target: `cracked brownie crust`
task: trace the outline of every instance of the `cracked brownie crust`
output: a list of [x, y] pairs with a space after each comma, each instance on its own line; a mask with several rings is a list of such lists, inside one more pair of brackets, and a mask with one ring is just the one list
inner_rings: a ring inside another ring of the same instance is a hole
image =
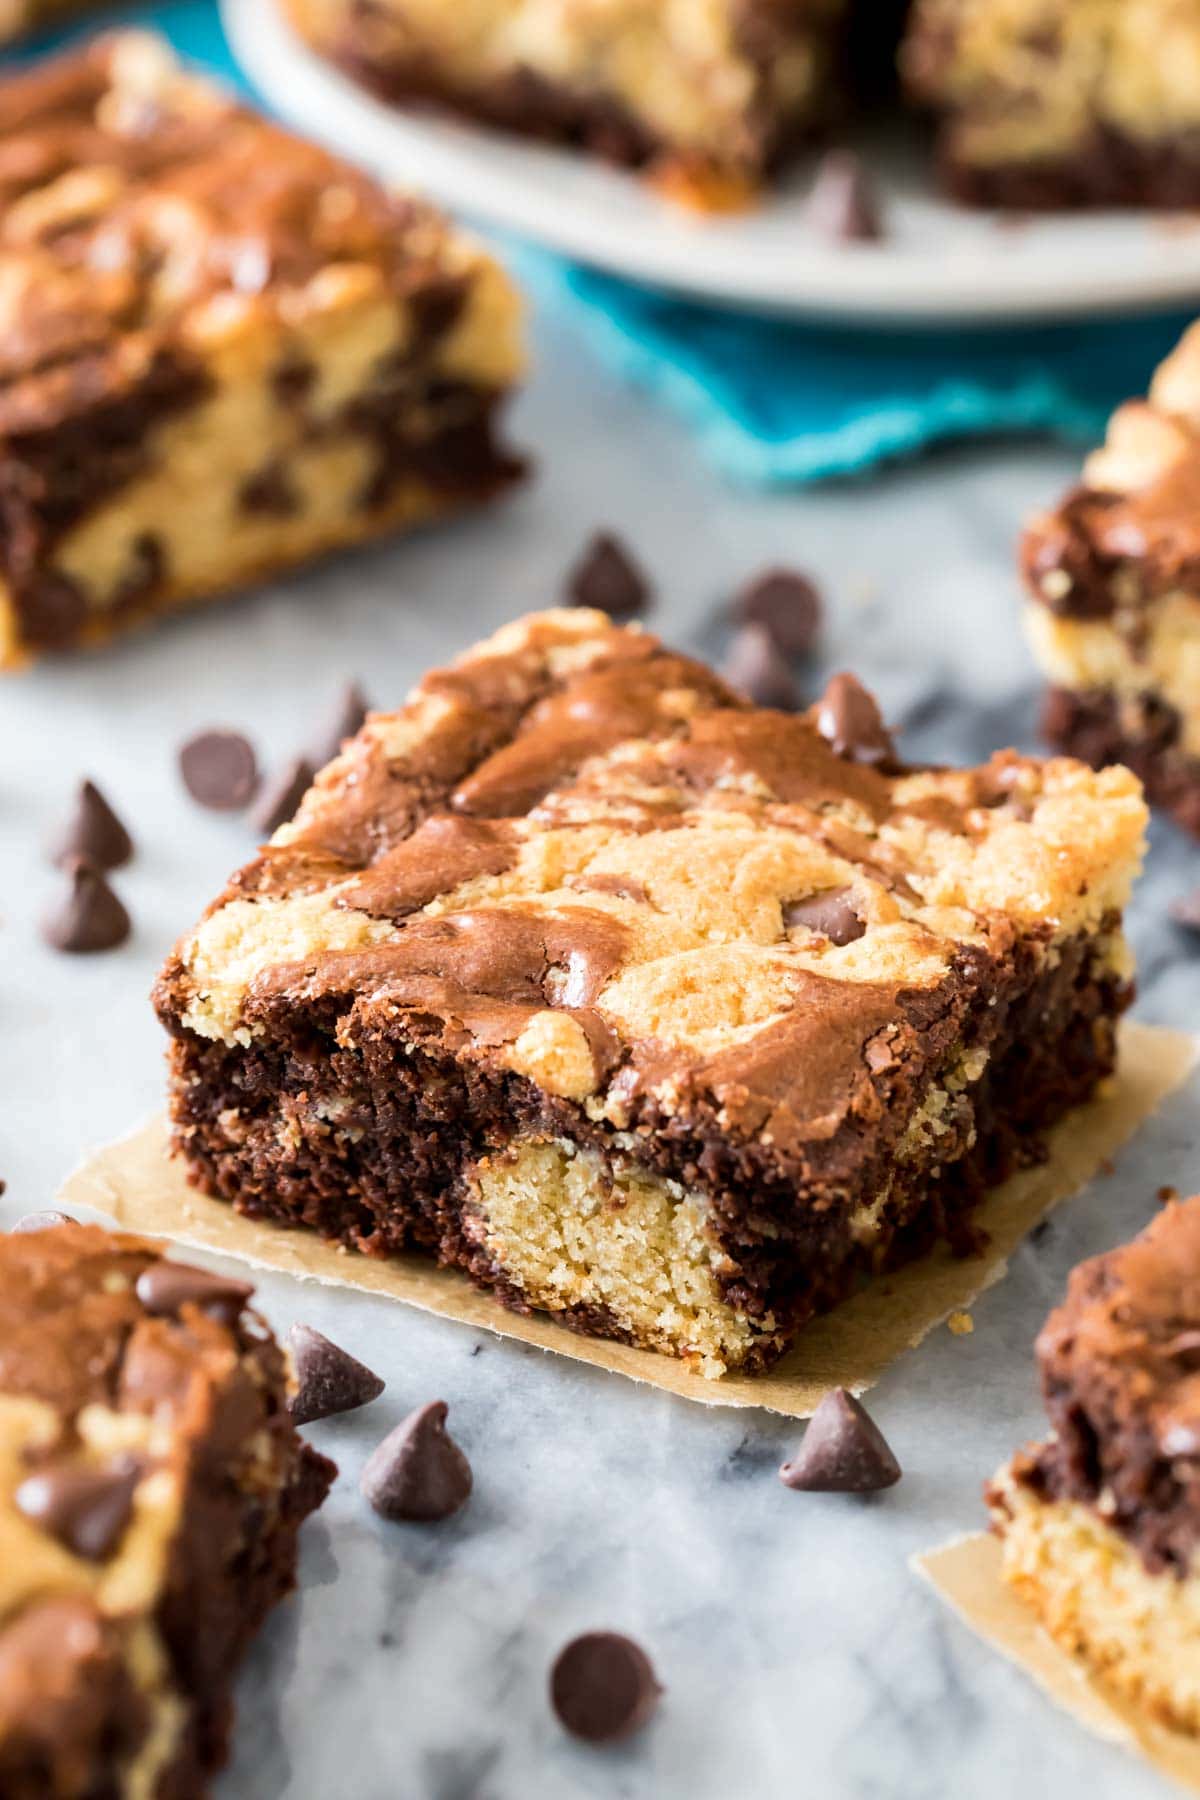
[[1200, 834], [1200, 523], [1200, 329], [1192, 328], [1154, 376], [1148, 399], [1126, 403], [1112, 417], [1104, 446], [1087, 460], [1082, 482], [1057, 508], [1032, 521], [1022, 544], [1022, 568], [1030, 599], [1025, 615], [1034, 652], [1051, 685], [1044, 721], [1051, 743], [1095, 765], [1120, 759], [1145, 781], [1149, 797], [1195, 834]]
[[988, 1491], [996, 1526], [1004, 1539], [1005, 1572], [1060, 1640], [1095, 1662], [1118, 1686], [1182, 1729], [1200, 1732], [1200, 1573], [1195, 1566], [1200, 1527], [1200, 1198], [1171, 1203], [1133, 1243], [1081, 1264], [1071, 1275], [1065, 1301], [1050, 1317], [1036, 1344], [1051, 1437], [1020, 1452]]
[[[176, 1141], [197, 1180], [252, 1214], [308, 1226], [373, 1255], [421, 1245], [521, 1305], [685, 1357], [708, 1374], [769, 1363], [816, 1308], [834, 1303], [867, 1271], [945, 1238], [970, 1243], [969, 1208], [986, 1186], [1041, 1150], [1039, 1133], [1112, 1069], [1114, 1020], [1128, 997], [1129, 965], [1118, 918], [1139, 854], [1145, 812], [1133, 777], [1003, 755], [975, 772], [912, 770], [834, 753], [814, 717], [752, 709], [705, 668], [593, 612], [533, 614], [422, 684], [401, 712], [377, 715], [317, 781], [294, 820], [231, 885], [163, 970], [156, 1003], [171, 1034]], [[805, 911], [816, 896], [838, 899], [837, 943]]]
[[1200, 199], [1200, 14], [1171, 0], [1059, 0], [916, 0], [900, 59], [909, 94], [939, 116], [941, 163], [950, 191], [969, 203], [1025, 209], [1125, 205], [1192, 208]]
[[40, 652], [100, 640], [142, 618], [227, 590], [337, 547], [490, 497], [512, 483], [521, 465], [496, 441], [496, 412], [520, 370], [517, 298], [499, 268], [433, 213], [240, 108], [217, 90], [184, 74], [156, 37], [118, 33], [0, 84], [0, 519], [0, 667], [18, 665]]
[[334, 1466], [299, 1442], [287, 1411], [288, 1366], [263, 1321], [237, 1297], [170, 1291], [196, 1272], [168, 1262], [144, 1239], [70, 1224], [0, 1238], [0, 1789], [8, 1800], [89, 1800], [93, 1796], [198, 1800], [225, 1755], [231, 1720], [230, 1682], [239, 1657], [268, 1610], [294, 1583], [296, 1531], [330, 1486]]
[[288, 0], [293, 19], [315, 46], [388, 100], [436, 104], [520, 133], [582, 146], [606, 158], [695, 178], [695, 198], [703, 202], [706, 179], [753, 185], [792, 139], [829, 118], [844, 56], [845, 0], [710, 0], [674, 9], [650, 0], [591, 0], [582, 7], [565, 0], [473, 0], [469, 7], [449, 8], [432, 0]]

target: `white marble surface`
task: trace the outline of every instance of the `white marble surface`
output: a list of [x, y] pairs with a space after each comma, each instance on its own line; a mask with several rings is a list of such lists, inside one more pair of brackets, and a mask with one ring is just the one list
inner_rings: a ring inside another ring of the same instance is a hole
[[[311, 1429], [344, 1471], [324, 1514], [306, 1531], [302, 1593], [266, 1630], [243, 1677], [236, 1760], [219, 1788], [225, 1800], [523, 1800], [533, 1796], [903, 1800], [953, 1794], [999, 1800], [1025, 1790], [1136, 1800], [1162, 1791], [1151, 1775], [1087, 1737], [945, 1614], [905, 1567], [908, 1553], [980, 1522], [979, 1483], [1038, 1419], [1029, 1345], [1070, 1264], [1136, 1229], [1161, 1182], [1197, 1187], [1197, 1094], [1172, 1104], [1110, 1177], [1073, 1204], [979, 1304], [972, 1338], [939, 1333], [883, 1380], [871, 1404], [906, 1466], [902, 1485], [874, 1501], [789, 1494], [774, 1474], [799, 1432], [766, 1416], [701, 1409], [377, 1300], [263, 1280], [262, 1303], [278, 1327], [306, 1317], [381, 1370], [389, 1390], [368, 1412]], [[179, 791], [173, 748], [187, 729], [222, 721], [249, 728], [271, 757], [302, 743], [342, 675], [359, 673], [377, 702], [394, 702], [422, 669], [518, 611], [553, 598], [562, 568], [594, 525], [611, 521], [631, 538], [661, 585], [660, 628], [700, 652], [719, 652], [721, 602], [747, 572], [776, 559], [813, 569], [829, 596], [823, 667], [851, 664], [874, 684], [913, 753], [956, 759], [1032, 738], [1033, 683], [1017, 625], [1011, 543], [1022, 515], [1072, 476], [1070, 452], [1016, 445], [952, 452], [857, 486], [767, 497], [720, 487], [676, 424], [603, 375], [563, 321], [540, 320], [538, 373], [514, 426], [542, 463], [539, 480], [509, 509], [411, 544], [345, 561], [255, 599], [187, 619], [101, 658], [63, 662], [6, 685], [0, 698], [0, 1173], [9, 1181], [0, 1219], [43, 1205], [80, 1154], [153, 1110], [161, 1097], [161, 1036], [144, 997], [161, 954], [250, 845], [241, 824], [196, 811]], [[76, 776], [97, 778], [137, 832], [140, 856], [119, 882], [137, 921], [133, 942], [107, 958], [58, 959], [37, 941], [35, 918], [56, 884], [39, 848]], [[544, 1702], [547, 1664], [566, 1637], [594, 1625], [627, 1629], [649, 1647], [668, 1691], [657, 1722], [626, 1749], [592, 1752], [564, 1739]], [[440, 1394], [477, 1473], [466, 1513], [441, 1529], [385, 1526], [359, 1502], [354, 1481], [366, 1450], [412, 1405]], [[1200, 949], [1165, 922], [1165, 901], [1200, 878], [1197, 850], [1161, 827], [1132, 919], [1143, 968], [1142, 1018], [1190, 1026], [1200, 1018]]]

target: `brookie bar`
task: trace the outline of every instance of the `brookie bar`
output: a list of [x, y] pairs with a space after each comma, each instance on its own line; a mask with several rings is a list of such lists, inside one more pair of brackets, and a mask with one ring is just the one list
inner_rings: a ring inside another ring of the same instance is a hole
[[400, 712], [372, 716], [257, 860], [239, 873], [164, 968], [156, 1002], [172, 1037], [174, 1139], [196, 1182], [254, 1216], [305, 1227], [375, 1256], [419, 1246], [464, 1269], [515, 1307], [551, 1310], [576, 1328], [676, 1354], [708, 1375], [769, 1364], [815, 1310], [837, 1302], [867, 1270], [919, 1253], [938, 1238], [970, 1243], [969, 1209], [988, 1185], [1041, 1152], [1043, 1131], [1113, 1069], [1115, 1021], [1131, 992], [1120, 914], [1139, 859], [1146, 811], [1133, 775], [1001, 753], [976, 771], [903, 769], [868, 695], [847, 675], [804, 717], [753, 708], [706, 668], [595, 612], [573, 609], [526, 617], [423, 683]]
[[1200, 1733], [1200, 1275], [1200, 1198], [1170, 1203], [1135, 1242], [1079, 1265], [1070, 1278], [1065, 1301], [1048, 1319], [1036, 1345], [1051, 1436], [1019, 1453], [988, 1489], [994, 1527], [1002, 1539], [1004, 1575], [1058, 1641], [1086, 1658], [1112, 1685], [1179, 1729]]
[[494, 496], [519, 474], [519, 464], [495, 441], [495, 413], [519, 371], [518, 299], [500, 268], [421, 203], [388, 192], [318, 148], [282, 132], [180, 70], [163, 41], [124, 32], [15, 76], [0, 84], [0, 669], [41, 652], [100, 640], [133, 622], [244, 584], [327, 551]]
[[942, 119], [940, 150], [946, 180], [957, 197], [973, 203], [1022, 208], [1133, 204], [1187, 209], [1200, 203], [1200, 9], [1170, 0], [916, 0], [901, 57], [909, 93]]
[[847, 11], [846, 0], [705, 0], [704, 4], [666, 6], [655, 0], [476, 0], [457, 6], [426, 0], [287, 0], [295, 24], [317, 48], [389, 101], [437, 104], [516, 132], [580, 145], [620, 163], [650, 164], [658, 173], [693, 183], [693, 198], [718, 202], [756, 184], [791, 139], [827, 119], [837, 89]]
[[240, 1656], [271, 1606], [294, 1585], [297, 1528], [326, 1495], [334, 1466], [300, 1442], [287, 1411], [288, 1366], [263, 1320], [246, 1308], [250, 1287], [165, 1258], [147, 1240], [71, 1223], [36, 1225], [0, 1238], [0, 1793], [8, 1800], [199, 1800], [226, 1751], [232, 1716], [230, 1685]]
[[1200, 836], [1200, 327], [1193, 327], [1156, 373], [1147, 401], [1130, 401], [1112, 415], [1105, 445], [1088, 459], [1081, 484], [1056, 509], [1033, 521], [1024, 538], [1021, 562], [1030, 597], [1026, 618], [1035, 655], [1050, 684], [1043, 725], [1053, 744], [1097, 766], [1120, 760], [1138, 772], [1152, 802], [1169, 810], [1183, 827]]

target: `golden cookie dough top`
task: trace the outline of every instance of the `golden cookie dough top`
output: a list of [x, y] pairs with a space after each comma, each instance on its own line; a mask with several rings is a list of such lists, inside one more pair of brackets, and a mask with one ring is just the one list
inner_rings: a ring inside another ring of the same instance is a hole
[[802, 718], [751, 707], [703, 666], [596, 612], [569, 609], [525, 617], [421, 684], [399, 712], [375, 715], [318, 778], [295, 818], [231, 884], [163, 971], [157, 1001], [169, 1030], [247, 1047], [305, 1013], [345, 1045], [382, 1033], [513, 1072], [621, 1127], [635, 1087], [669, 1110], [701, 1091], [715, 1098], [729, 1129], [784, 1138], [836, 1129], [867, 1075], [920, 1041], [933, 1052], [965, 990], [983, 987], [1021, 940], [1037, 944], [1112, 928], [1138, 863], [1146, 814], [1136, 779], [1122, 768], [1097, 774], [1070, 760], [1039, 761], [1003, 751], [978, 770], [904, 770], [878, 744], [840, 743], [838, 709], [827, 700]]

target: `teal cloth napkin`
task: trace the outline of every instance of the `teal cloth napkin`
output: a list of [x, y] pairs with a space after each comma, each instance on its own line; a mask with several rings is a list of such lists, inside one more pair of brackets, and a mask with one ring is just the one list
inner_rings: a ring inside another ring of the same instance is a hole
[[[571, 310], [598, 357], [681, 414], [714, 464], [730, 478], [753, 484], [786, 484], [854, 474], [944, 441], [1034, 431], [1085, 441], [1099, 436], [1108, 413], [1122, 399], [1145, 390], [1150, 373], [1189, 321], [1189, 314], [1032, 326], [903, 330], [757, 319], [653, 293], [527, 248], [513, 245], [511, 259], [542, 303]], [[159, 4], [112, 7], [111, 19], [162, 28], [181, 53], [246, 90], [221, 29], [216, 0], [160, 0]], [[26, 56], [87, 29], [77, 24], [20, 53]]]

